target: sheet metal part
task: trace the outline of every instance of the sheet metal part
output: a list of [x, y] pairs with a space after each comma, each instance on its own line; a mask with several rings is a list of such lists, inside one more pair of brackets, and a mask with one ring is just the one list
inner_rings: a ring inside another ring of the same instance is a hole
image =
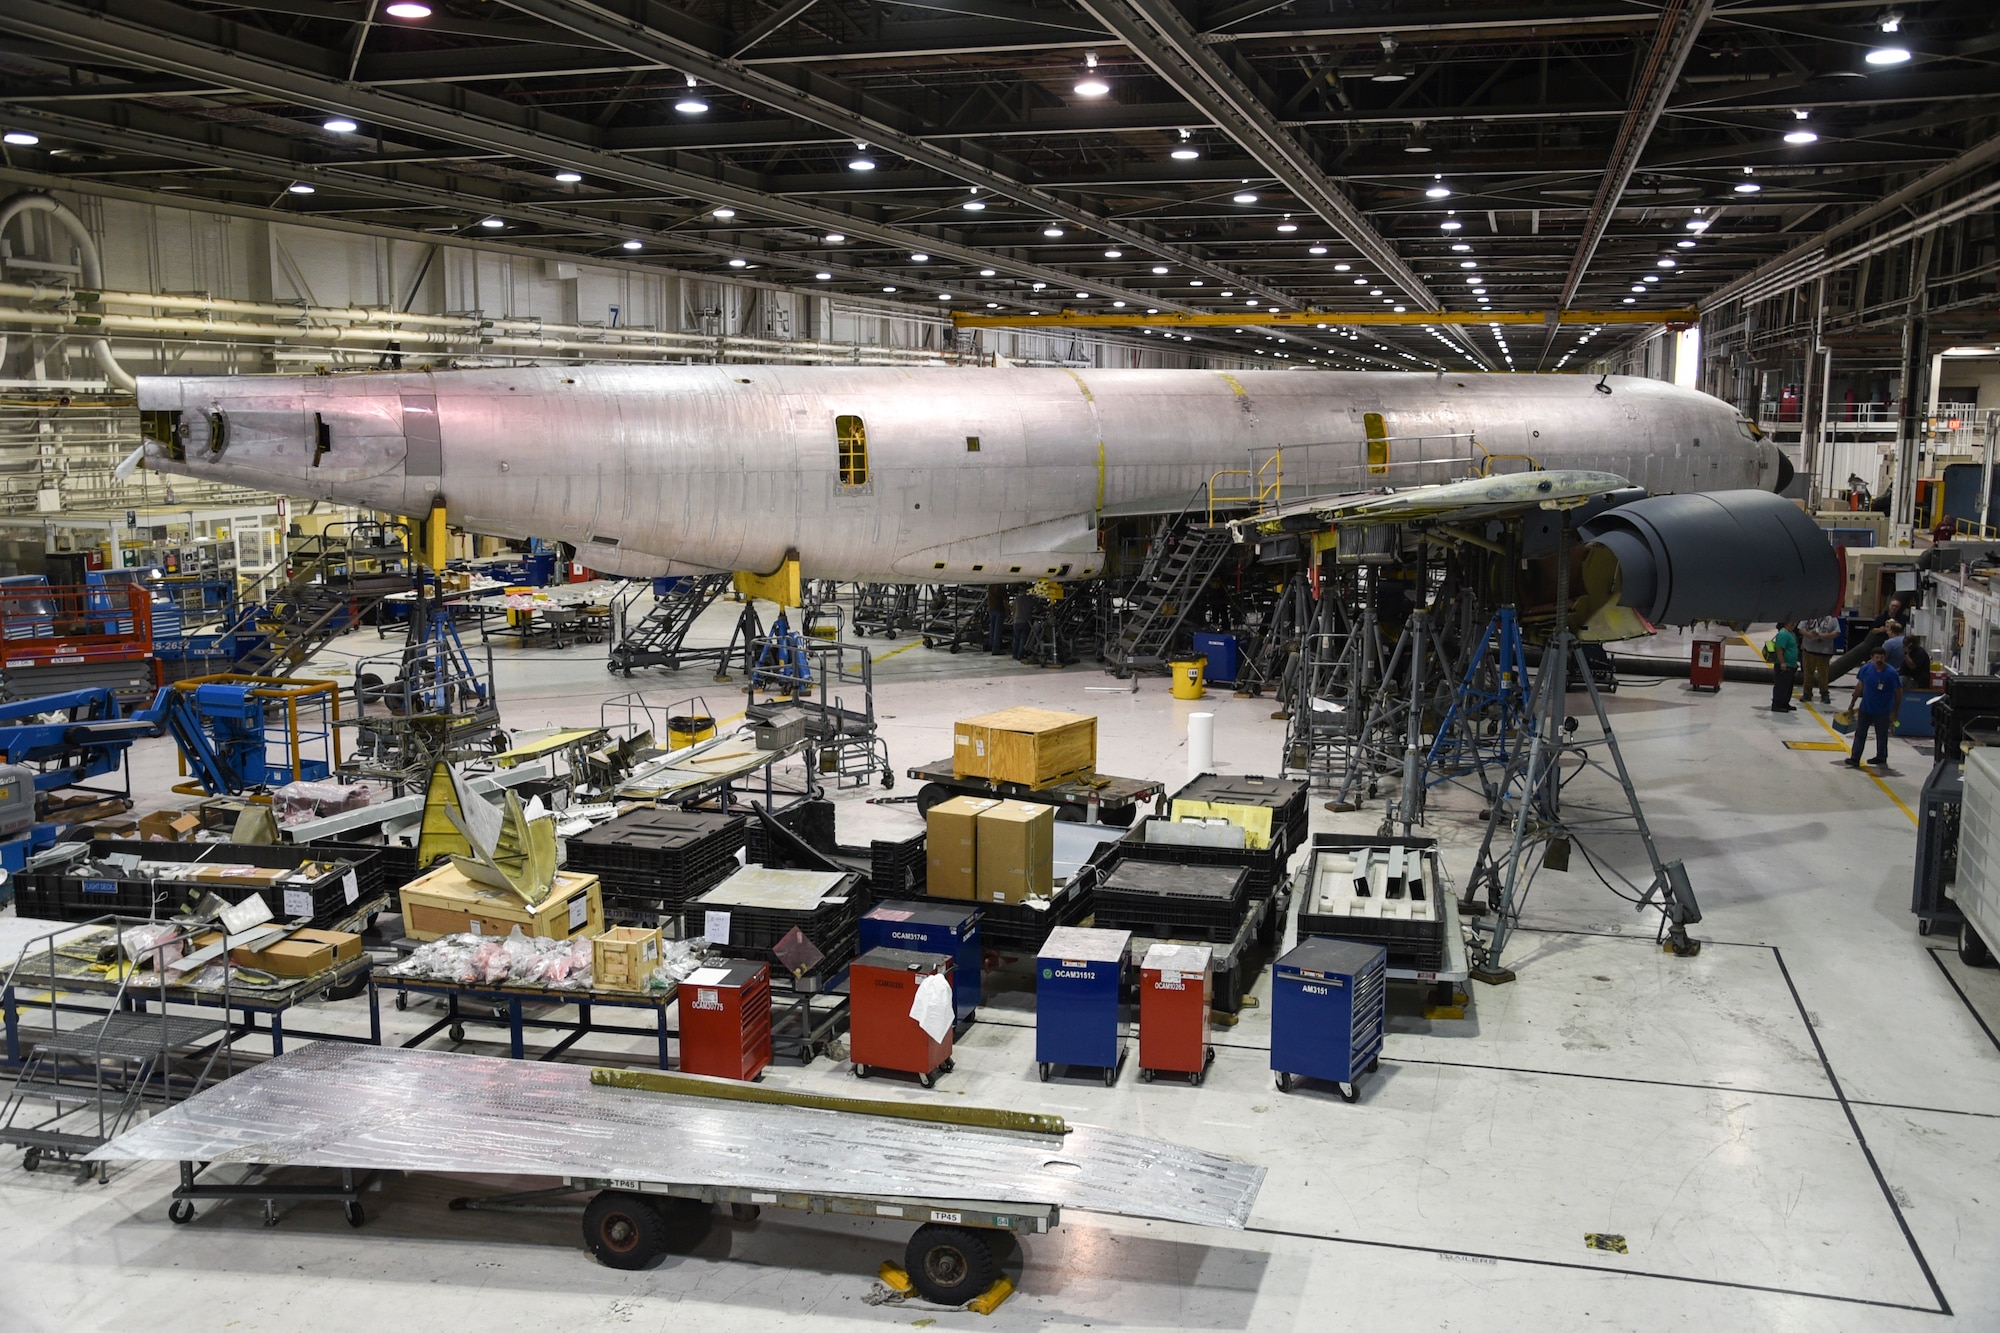
[[1265, 1176], [1265, 1168], [1151, 1139], [1079, 1124], [1065, 1137], [899, 1120], [790, 1106], [765, 1106], [595, 1086], [589, 1067], [320, 1042], [282, 1055], [170, 1109], [97, 1150], [97, 1158], [619, 1179], [864, 1196], [886, 1195], [1031, 1203], [1222, 1228], [1243, 1228]]

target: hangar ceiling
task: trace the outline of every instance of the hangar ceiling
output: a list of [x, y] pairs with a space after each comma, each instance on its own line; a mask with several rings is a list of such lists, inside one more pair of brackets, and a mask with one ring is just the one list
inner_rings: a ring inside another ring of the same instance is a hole
[[[1993, 138], [2000, 85], [2000, 11], [1987, 0], [1903, 4], [1721, 0], [1639, 2], [1018, 0], [664, 2], [660, 0], [10, 0], [0, 11], [0, 117], [6, 165], [44, 177], [438, 234], [486, 236], [566, 255], [605, 256], [967, 313], [1317, 310], [1330, 317], [1403, 311], [1669, 310], [1683, 308]], [[1548, 369], [1578, 352], [1578, 328], [1531, 325], [1308, 331], [1291, 342], [1324, 364]], [[1199, 328], [1193, 340], [1238, 349], [1265, 333]], [[1634, 335], [1611, 325], [1592, 350]]]

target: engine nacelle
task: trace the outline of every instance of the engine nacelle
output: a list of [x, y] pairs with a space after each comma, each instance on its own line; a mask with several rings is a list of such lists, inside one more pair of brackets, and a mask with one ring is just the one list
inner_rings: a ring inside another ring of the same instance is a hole
[[1763, 622], [1827, 614], [1838, 605], [1842, 592], [1837, 558], [1823, 531], [1793, 502], [1763, 491], [1739, 490], [1650, 497], [1615, 508], [1588, 521], [1577, 530], [1596, 549], [1585, 552], [1587, 564], [1608, 556], [1615, 559], [1618, 577], [1617, 602], [1659, 625], [1686, 625], [1704, 621]]

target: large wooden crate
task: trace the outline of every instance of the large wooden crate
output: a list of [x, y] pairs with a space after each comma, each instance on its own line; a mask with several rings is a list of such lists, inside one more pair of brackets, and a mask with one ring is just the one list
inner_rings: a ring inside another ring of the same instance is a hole
[[599, 990], [643, 991], [660, 958], [661, 932], [658, 928], [615, 926], [593, 939], [593, 987]]
[[472, 882], [448, 862], [403, 888], [400, 895], [406, 937], [423, 942], [458, 933], [504, 936], [517, 926], [528, 936], [569, 940], [579, 935], [596, 936], [604, 931], [600, 884], [597, 875], [560, 872], [549, 896], [539, 905], [530, 906], [514, 894]]
[[1019, 706], [957, 722], [953, 758], [954, 776], [1017, 784], [1036, 790], [1095, 769], [1097, 717]]

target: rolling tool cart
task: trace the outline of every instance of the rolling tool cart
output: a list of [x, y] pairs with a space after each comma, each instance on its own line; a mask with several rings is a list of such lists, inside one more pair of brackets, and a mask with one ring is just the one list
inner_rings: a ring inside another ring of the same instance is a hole
[[1130, 949], [1131, 931], [1061, 926], [1050, 933], [1040, 951], [1037, 966], [1036, 1007], [1036, 1055], [1040, 1080], [1047, 1081], [1058, 1066], [1101, 1070], [1105, 1086], [1114, 1086], [1125, 1051], [1119, 1028], [1119, 996], [1123, 969]]
[[696, 970], [678, 986], [680, 1072], [747, 1081], [755, 1080], [772, 1058], [772, 1004], [769, 969], [764, 963], [737, 962]]
[[1359, 1074], [1376, 1069], [1383, 1044], [1386, 1010], [1386, 952], [1381, 946], [1309, 937], [1274, 964], [1271, 1062], [1279, 1092], [1289, 1092], [1300, 1077], [1337, 1083], [1342, 1099], [1351, 1103], [1357, 1100]]
[[892, 1070], [914, 1074], [922, 1087], [931, 1088], [938, 1074], [952, 1072], [952, 1026], [948, 1011], [928, 1028], [917, 1016], [920, 988], [935, 975], [950, 984], [953, 965], [950, 955], [892, 948], [873, 948], [855, 960], [849, 969], [849, 1047], [854, 1076], [865, 1079], [874, 1070]]
[[952, 958], [955, 1022], [961, 1026], [970, 1022], [981, 1000], [983, 956], [980, 926], [981, 910], [969, 904], [905, 901], [890, 901], [879, 904], [860, 919], [858, 947], [864, 952], [880, 948], [905, 949], [923, 953], [942, 954]]
[[1190, 1086], [1199, 1086], [1215, 1053], [1206, 1040], [1213, 989], [1213, 957], [1208, 945], [1155, 943], [1148, 950], [1141, 965], [1139, 1077], [1147, 1083], [1161, 1072], [1186, 1074]]

